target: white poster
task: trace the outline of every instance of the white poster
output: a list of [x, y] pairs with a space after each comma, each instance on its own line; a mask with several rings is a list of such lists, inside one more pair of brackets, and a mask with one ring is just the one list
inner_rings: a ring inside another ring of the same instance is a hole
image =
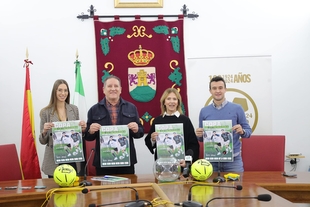
[[188, 96], [189, 114], [192, 122], [195, 128], [199, 126], [198, 120], [200, 109], [206, 105], [208, 105], [212, 102], [212, 98], [209, 92], [209, 83], [211, 78], [218, 75], [223, 77], [226, 82], [226, 86], [227, 90], [226, 95], [226, 100], [240, 104], [244, 109], [247, 120], [251, 127], [254, 134], [272, 134], [272, 114], [271, 97], [272, 93], [271, 82], [271, 56], [256, 56], [254, 57], [227, 57], [205, 58], [195, 58], [187, 60], [187, 84]]

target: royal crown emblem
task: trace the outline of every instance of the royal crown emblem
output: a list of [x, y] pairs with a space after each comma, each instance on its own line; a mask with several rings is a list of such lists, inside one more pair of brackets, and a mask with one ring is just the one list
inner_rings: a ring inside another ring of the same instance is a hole
[[132, 61], [135, 66], [145, 66], [149, 64], [150, 62], [154, 57], [155, 56], [153, 52], [149, 50], [144, 49], [143, 50], [141, 45], [139, 45], [139, 49], [129, 52], [128, 57], [129, 60]]

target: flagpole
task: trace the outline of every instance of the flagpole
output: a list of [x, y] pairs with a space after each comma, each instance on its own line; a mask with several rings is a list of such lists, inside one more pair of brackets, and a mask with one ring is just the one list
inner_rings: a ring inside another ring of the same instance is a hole
[[149, 18], [149, 17], [153, 18], [164, 17], [173, 17], [180, 18], [181, 16], [189, 18], [193, 20], [194, 20], [200, 16], [194, 12], [190, 13], [188, 13], [189, 10], [187, 6], [184, 4], [181, 9], [182, 13], [183, 14], [169, 15], [95, 15], [96, 10], [92, 4], [88, 10], [90, 14], [88, 15], [87, 15], [83, 13], [82, 14], [77, 16], [77, 18], [82, 20], [92, 18], [95, 16], [99, 18], [116, 18], [114, 17], [123, 18], [134, 18], [137, 16], [144, 18]]
[[86, 101], [85, 97], [84, 90], [81, 73], [81, 64], [79, 60], [78, 61], [79, 54], [77, 49], [75, 54], [76, 60], [74, 63], [75, 63], [75, 92], [73, 98], [73, 104], [75, 104], [79, 109], [80, 119], [86, 121], [87, 108], [86, 107]]
[[[76, 50], [76, 54], [75, 69], [75, 90], [73, 98], [73, 104], [77, 106], [79, 110], [79, 119], [85, 121], [87, 120], [87, 111], [85, 95], [84, 90], [81, 73], [81, 65], [79, 59], [78, 61], [79, 53], [78, 55], [78, 50]], [[77, 163], [78, 170], [78, 174], [82, 176], [83, 175], [85, 175], [84, 168], [85, 170], [85, 161], [83, 162]], [[86, 154], [85, 147], [83, 147], [84, 154], [86, 157]], [[86, 143], [83, 139], [83, 146], [86, 145]]]
[[75, 82], [77, 77], [77, 71], [78, 73], [77, 69], [78, 71], [77, 66], [78, 62], [79, 64], [78, 57], [79, 57], [78, 52], [78, 48], [76, 51], [76, 57], [75, 66], [76, 64], [75, 71]]
[[26, 50], [26, 58], [24, 61], [24, 66], [26, 69], [25, 87], [24, 92], [24, 99], [23, 110], [22, 125], [21, 144], [20, 157], [20, 161], [23, 179], [36, 179], [41, 178], [41, 173], [39, 165], [39, 161], [35, 141], [35, 131], [34, 116], [32, 100], [30, 83], [30, 79], [29, 64], [33, 64], [29, 59], [28, 47]]

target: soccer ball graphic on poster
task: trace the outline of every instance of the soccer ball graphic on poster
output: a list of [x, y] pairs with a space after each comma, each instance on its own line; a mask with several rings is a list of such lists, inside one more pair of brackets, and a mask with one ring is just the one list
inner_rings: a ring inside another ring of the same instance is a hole
[[77, 174], [76, 176], [76, 171], [71, 165], [65, 164], [61, 164], [63, 165], [59, 165], [54, 171], [53, 177], [55, 182], [60, 186], [63, 187], [69, 187], [74, 185], [74, 184], [78, 179]]
[[191, 174], [194, 179], [200, 181], [204, 181], [208, 179], [212, 174], [213, 173], [213, 169], [212, 165], [208, 160], [204, 159], [199, 159], [192, 164], [191, 169]]

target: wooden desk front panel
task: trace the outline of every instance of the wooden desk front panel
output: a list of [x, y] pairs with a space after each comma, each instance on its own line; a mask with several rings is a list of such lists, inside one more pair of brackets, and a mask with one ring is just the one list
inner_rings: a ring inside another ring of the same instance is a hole
[[[135, 201], [136, 197], [135, 196], [135, 192], [129, 189], [117, 189], [113, 190], [103, 190], [93, 191], [86, 194], [80, 193], [81, 192], [76, 193], [72, 192], [68, 193], [57, 193], [52, 197], [47, 206], [48, 207], [54, 207], [61, 206], [62, 202], [70, 203], [70, 207], [79, 207], [83, 206], [87, 207], [91, 204], [97, 204], [95, 205], [104, 204], [112, 204], [114, 203], [125, 202], [120, 204], [114, 204], [113, 206], [123, 207], [130, 202]], [[138, 192], [139, 198], [145, 200], [149, 200], [149, 198], [154, 198], [158, 196], [154, 190], [150, 187], [145, 187], [143, 188], [136, 188]]]
[[[191, 192], [191, 200], [198, 202], [205, 206], [208, 201], [215, 197], [255, 197], [260, 194], [269, 194], [272, 196], [272, 200], [269, 202], [262, 202], [255, 199], [219, 199], [211, 201], [209, 204], [210, 207], [235, 206], [253, 207], [254, 206], [266, 207], [290, 206], [292, 205], [292, 203], [270, 192], [265, 189], [260, 187], [253, 184], [247, 184], [240, 182], [235, 182], [233, 183], [223, 183], [219, 185], [224, 186], [234, 186], [239, 184], [243, 186], [243, 190], [237, 190], [233, 188], [218, 187], [208, 186], [198, 186], [192, 187]], [[176, 185], [159, 185], [167, 195], [172, 202], [180, 202], [187, 201], [189, 192], [190, 185], [185, 185], [180, 184]]]
[[[233, 188], [225, 188], [209, 186], [198, 186], [192, 187], [192, 196], [191, 200], [198, 202], [205, 206], [209, 200], [215, 197], [255, 197], [260, 194], [271, 194], [272, 198], [271, 202], [263, 202], [256, 199], [224, 199], [211, 201], [210, 206], [214, 207], [227, 206], [239, 206], [250, 207], [254, 206], [267, 207], [292, 206], [292, 203], [258, 186], [247, 184], [243, 186], [243, 190], [239, 191]], [[135, 194], [133, 190], [115, 189], [109, 189], [107, 190], [103, 190], [93, 191], [87, 194], [77, 193], [65, 193], [55, 194], [48, 204], [47, 207], [52, 207], [59, 206], [60, 201], [65, 201], [70, 203], [70, 207], [89, 206], [89, 204], [102, 205], [102, 204], [106, 205], [118, 202], [135, 201]], [[172, 183], [170, 184], [159, 184], [160, 187], [168, 197], [172, 203], [176, 203], [187, 202], [189, 191], [191, 184], [178, 184]], [[153, 189], [144, 187], [142, 188], [137, 187], [136, 190], [138, 191], [140, 199], [151, 201], [159, 196]], [[123, 207], [125, 203], [113, 206]], [[225, 185], [234, 186], [231, 183]], [[74, 195], [67, 195], [72, 194]]]
[[[273, 197], [272, 201], [268, 202], [260, 202], [256, 200], [215, 200], [211, 202], [212, 206], [216, 206], [216, 203], [224, 204], [228, 203], [237, 205], [237, 203], [247, 206], [253, 205], [268, 206], [289, 206], [291, 203], [276, 195], [279, 195], [293, 202], [306, 202], [310, 203], [310, 176], [309, 172], [299, 173], [297, 178], [287, 178], [282, 176], [280, 172], [246, 172], [241, 174], [241, 180], [234, 183], [243, 185], [243, 191], [238, 191], [234, 189], [227, 189], [211, 187], [196, 187], [192, 188], [192, 200], [200, 202], [204, 205], [211, 197], [220, 196], [256, 196], [262, 193], [271, 193]], [[0, 207], [5, 206], [21, 206], [25, 207], [40, 206], [44, 202], [46, 192], [50, 189], [58, 187], [52, 179], [39, 179], [37, 180], [30, 180], [14, 181], [0, 182], [0, 187], [3, 187], [0, 191]], [[187, 200], [189, 185], [178, 184], [176, 185], [159, 185], [172, 202], [182, 202]], [[91, 203], [95, 203], [99, 204], [112, 201], [112, 194], [106, 191], [95, 192], [85, 195], [81, 193], [76, 193], [78, 196], [77, 201], [81, 202], [87, 206]], [[128, 175], [132, 183], [153, 183], [156, 181], [152, 175]], [[150, 200], [159, 196], [150, 188], [140, 188], [139, 193], [140, 199], [145, 199]], [[116, 196], [126, 199], [130, 197], [134, 201], [134, 191], [120, 191]], [[18, 190], [3, 190], [7, 186], [17, 186]], [[42, 190], [33, 188], [37, 185], [44, 185], [48, 187]], [[31, 190], [22, 190], [18, 188], [24, 186], [31, 186]], [[217, 177], [217, 172], [207, 181], [211, 183], [213, 177]], [[220, 184], [223, 185], [232, 185], [232, 182]], [[100, 182], [93, 182], [94, 185], [100, 185]], [[90, 182], [90, 177], [87, 178]]]

